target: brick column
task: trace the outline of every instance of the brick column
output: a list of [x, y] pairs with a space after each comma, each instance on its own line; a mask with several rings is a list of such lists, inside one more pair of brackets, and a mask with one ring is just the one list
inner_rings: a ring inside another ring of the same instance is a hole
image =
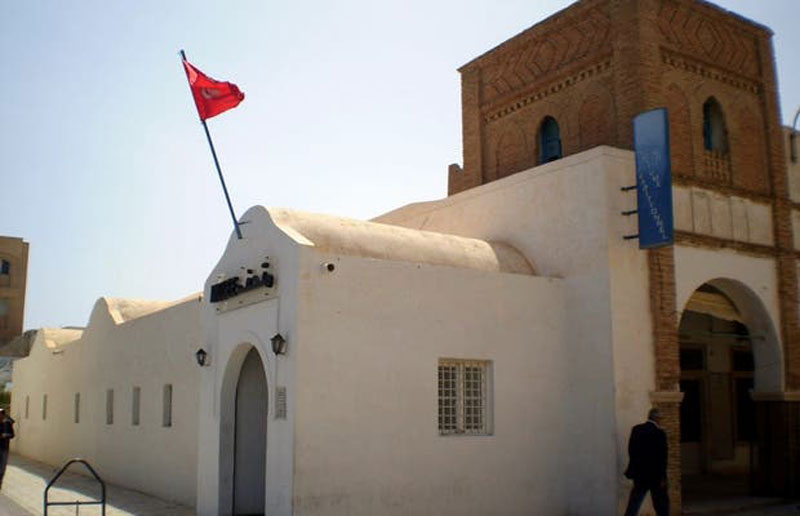
[[668, 464], [668, 477], [671, 512], [680, 515], [682, 506], [681, 493], [680, 428], [680, 404], [684, 395], [679, 390], [680, 375], [677, 310], [674, 253], [672, 246], [648, 251], [648, 259], [650, 290], [650, 300], [655, 361], [656, 391], [650, 393], [651, 403], [662, 412], [662, 426], [667, 434], [669, 447]]

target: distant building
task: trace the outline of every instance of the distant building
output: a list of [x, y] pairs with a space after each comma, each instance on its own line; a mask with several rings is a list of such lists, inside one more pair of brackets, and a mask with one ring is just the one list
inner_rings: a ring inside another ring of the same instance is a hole
[[[29, 357], [16, 363], [12, 412], [19, 425], [16, 451], [54, 464], [74, 455], [88, 456], [112, 481], [195, 505], [199, 514], [355, 515], [432, 514], [619, 514], [631, 485], [624, 477], [628, 433], [653, 404], [661, 409], [670, 442], [669, 475], [673, 511], [714, 483], [732, 493], [800, 496], [800, 347], [797, 276], [800, 265], [800, 168], [789, 162], [785, 130], [780, 127], [770, 29], [698, 0], [584, 0], [570, 6], [462, 67], [464, 165], [450, 167], [448, 198], [405, 206], [367, 222], [256, 206], [241, 216], [243, 239], [232, 236], [206, 280], [202, 295], [167, 304], [103, 298], [97, 302], [85, 330], [41, 330], [35, 334]], [[670, 109], [675, 244], [642, 251], [636, 241], [635, 195], [622, 188], [636, 183], [631, 122], [636, 113], [660, 107]]]
[[28, 251], [29, 244], [20, 238], [0, 236], [0, 348], [12, 339], [22, 334], [23, 326], [25, 297], [27, 277]]

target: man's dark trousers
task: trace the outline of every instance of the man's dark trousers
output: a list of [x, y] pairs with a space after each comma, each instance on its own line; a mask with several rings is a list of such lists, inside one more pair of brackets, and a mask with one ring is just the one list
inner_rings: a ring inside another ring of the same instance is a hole
[[637, 516], [641, 505], [648, 491], [650, 491], [654, 509], [658, 516], [669, 516], [669, 499], [667, 493], [666, 483], [658, 483], [654, 485], [649, 485], [643, 482], [634, 481], [634, 485], [630, 494], [627, 508], [625, 512], [625, 516]]

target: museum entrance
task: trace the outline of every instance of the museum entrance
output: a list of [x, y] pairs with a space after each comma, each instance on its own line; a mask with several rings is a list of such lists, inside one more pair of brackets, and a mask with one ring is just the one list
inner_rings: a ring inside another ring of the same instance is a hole
[[233, 515], [263, 515], [265, 511], [266, 461], [267, 408], [268, 410], [267, 382], [263, 363], [256, 348], [251, 348], [243, 362], [236, 387], [235, 414], [234, 466], [233, 477]]
[[708, 283], [699, 287], [690, 298], [682, 313], [679, 328], [680, 354], [680, 389], [684, 395], [680, 410], [682, 493], [684, 503], [749, 495], [756, 439], [755, 408], [751, 395], [754, 388], [755, 364], [753, 348], [761, 337], [753, 333], [741, 311], [729, 296], [719, 288]]

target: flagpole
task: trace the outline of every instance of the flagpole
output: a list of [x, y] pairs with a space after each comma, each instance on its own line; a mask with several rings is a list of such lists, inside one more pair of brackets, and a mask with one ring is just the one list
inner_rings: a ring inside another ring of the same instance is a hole
[[[205, 120], [200, 116], [200, 112], [198, 110], [198, 114], [206, 135], [222, 187], [238, 239], [242, 240], [242, 235], [229, 195], [215, 150], [212, 139]], [[183, 61], [186, 61], [185, 51], [181, 49], [180, 54]], [[187, 75], [187, 81], [189, 81], [189, 76], [185, 66], [183, 67]], [[190, 82], [190, 92], [193, 95]]]

